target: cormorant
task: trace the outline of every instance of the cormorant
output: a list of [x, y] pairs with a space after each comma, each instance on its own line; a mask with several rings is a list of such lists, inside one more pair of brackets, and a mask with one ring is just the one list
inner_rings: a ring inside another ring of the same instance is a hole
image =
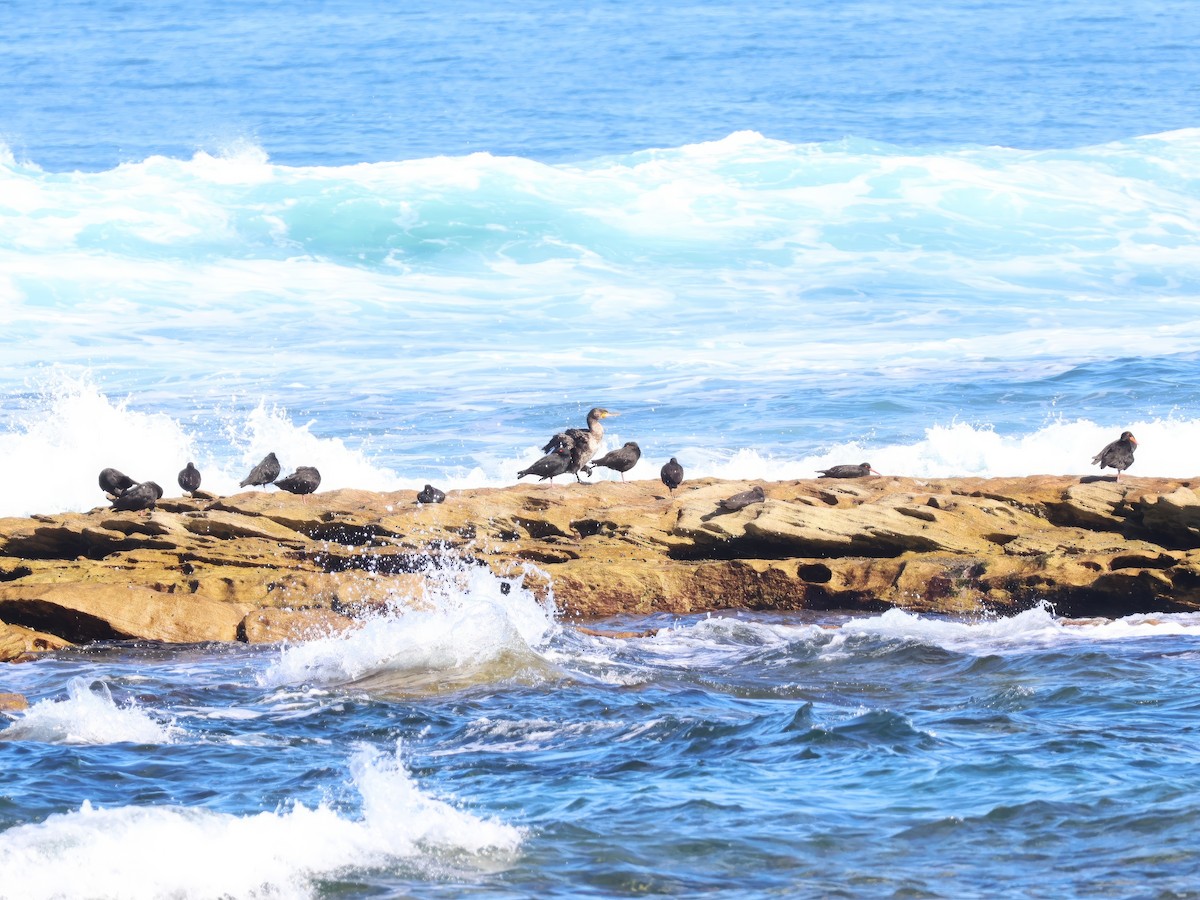
[[819, 478], [854, 478], [865, 477], [871, 474], [880, 475], [877, 471], [873, 469], [869, 463], [865, 462], [859, 465], [837, 465], [825, 470], [819, 470]]
[[639, 461], [641, 454], [640, 448], [637, 443], [631, 441], [626, 443], [620, 448], [611, 451], [588, 465], [586, 470], [590, 477], [595, 467], [602, 466], [618, 471], [621, 475], [621, 480], [624, 481], [624, 473], [630, 470]]
[[422, 504], [439, 503], [444, 502], [446, 496], [444, 492], [427, 483], [424, 488], [417, 496], [417, 502]]
[[604, 430], [601, 420], [608, 417], [614, 417], [619, 415], [602, 408], [592, 408], [587, 415], [587, 429], [572, 428], [554, 435], [542, 449], [544, 453], [551, 453], [557, 448], [567, 448], [571, 457], [567, 471], [576, 475], [578, 481], [583, 481], [578, 474], [590, 461], [603, 440]]
[[1130, 431], [1124, 431], [1118, 439], [1106, 445], [1092, 460], [1092, 464], [1099, 464], [1101, 470], [1107, 467], [1115, 468], [1117, 472], [1116, 479], [1119, 483], [1122, 471], [1128, 468], [1134, 462], [1134, 452], [1138, 443]]
[[276, 486], [290, 493], [301, 495], [313, 494], [317, 489], [321, 481], [320, 473], [315, 467], [307, 466], [299, 466], [292, 474], [274, 482]]
[[247, 477], [239, 483], [239, 487], [254, 486], [264, 486], [273, 482], [278, 478], [281, 470], [280, 464], [274, 452], [270, 452], [260, 463], [255, 466]]
[[180, 488], [190, 495], [200, 488], [201, 480], [201, 473], [195, 468], [194, 463], [189, 461], [184, 469], [179, 472], [177, 480]]
[[684, 470], [675, 457], [671, 457], [668, 463], [664, 464], [661, 469], [660, 474], [661, 480], [669, 489], [672, 493], [682, 482], [684, 478]]

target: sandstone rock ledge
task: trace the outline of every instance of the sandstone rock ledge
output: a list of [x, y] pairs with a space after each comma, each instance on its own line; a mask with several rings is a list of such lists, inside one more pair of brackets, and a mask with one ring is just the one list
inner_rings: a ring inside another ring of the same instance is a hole
[[353, 627], [364, 611], [396, 600], [419, 602], [425, 581], [461, 559], [523, 580], [535, 592], [552, 588], [560, 612], [573, 620], [652, 611], [682, 613], [731, 608], [880, 610], [890, 607], [957, 614], [1012, 613], [1046, 600], [1062, 615], [1085, 616], [1200, 609], [1200, 498], [1190, 481], [1033, 476], [1020, 478], [808, 480], [765, 484], [767, 500], [734, 513], [721, 510], [717, 502], [752, 483], [706, 479], [688, 482], [671, 497], [659, 482], [540, 485], [453, 491], [443, 505], [418, 506], [414, 492], [331, 491], [303, 498], [272, 492], [249, 492], [214, 500], [168, 499], [152, 515], [107, 510], [0, 520], [0, 660], [97, 640], [136, 639], [173, 642], [293, 640]]

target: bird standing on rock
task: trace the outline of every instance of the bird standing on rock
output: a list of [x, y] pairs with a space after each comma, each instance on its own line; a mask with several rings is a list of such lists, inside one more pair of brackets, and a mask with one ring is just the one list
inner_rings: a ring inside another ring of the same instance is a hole
[[200, 488], [201, 480], [201, 475], [194, 465], [194, 463], [189, 461], [184, 469], [178, 473], [177, 481], [180, 488], [185, 492], [190, 495]]
[[417, 502], [423, 504], [440, 503], [444, 502], [446, 496], [444, 492], [430, 484], [426, 484], [422, 491], [417, 494]]
[[854, 478], [865, 477], [871, 474], [881, 475], [871, 467], [870, 463], [865, 462], [859, 465], [837, 465], [825, 470], [818, 470], [820, 478]]
[[1099, 464], [1101, 470], [1107, 467], [1116, 469], [1116, 481], [1120, 481], [1122, 471], [1131, 466], [1134, 460], [1134, 451], [1138, 443], [1130, 431], [1124, 431], [1118, 439], [1106, 445], [1092, 460], [1092, 464]]
[[274, 452], [270, 452], [266, 457], [255, 466], [247, 477], [239, 483], [239, 487], [254, 486], [264, 486], [272, 483], [279, 477], [281, 466]]
[[534, 475], [539, 476], [539, 480], [550, 480], [553, 484], [553, 478], [569, 471], [571, 463], [570, 449], [565, 446], [559, 446], [523, 470], [518, 472], [518, 479], [528, 475]]
[[684, 478], [684, 470], [675, 457], [671, 457], [668, 463], [664, 464], [660, 471], [660, 476], [662, 481], [669, 489], [672, 493], [682, 482]]
[[317, 489], [321, 481], [321, 475], [315, 467], [307, 466], [299, 466], [291, 475], [274, 482], [276, 486], [290, 493], [300, 495], [306, 495], [314, 493]]
[[551, 453], [557, 449], [564, 448], [568, 449], [570, 457], [567, 471], [576, 475], [578, 481], [583, 481], [578, 474], [590, 461], [603, 440], [604, 430], [601, 422], [605, 418], [619, 415], [599, 407], [590, 409], [587, 418], [587, 429], [572, 428], [554, 435], [542, 449], [544, 453]]
[[618, 471], [621, 475], [621, 480], [624, 481], [624, 473], [630, 470], [637, 463], [641, 456], [640, 448], [636, 442], [629, 441], [621, 447], [611, 451], [593, 462], [585, 469], [590, 476], [595, 467], [605, 467]]

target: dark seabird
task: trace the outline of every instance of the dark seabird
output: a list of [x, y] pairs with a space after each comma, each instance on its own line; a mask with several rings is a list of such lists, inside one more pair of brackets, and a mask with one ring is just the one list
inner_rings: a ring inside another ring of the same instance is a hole
[[865, 462], [859, 465], [837, 465], [825, 470], [819, 470], [819, 478], [854, 478], [865, 477], [871, 474], [880, 475], [877, 471], [873, 469], [869, 463]]
[[641, 454], [640, 448], [636, 442], [627, 442], [620, 448], [613, 450], [591, 463], [586, 470], [590, 476], [594, 468], [602, 466], [618, 471], [621, 475], [621, 480], [624, 481], [624, 473], [630, 470], [639, 461]]
[[1120, 481], [1121, 472], [1131, 466], [1134, 460], [1134, 452], [1138, 443], [1130, 431], [1124, 431], [1119, 438], [1105, 446], [1092, 460], [1092, 464], [1099, 464], [1101, 471], [1108, 466], [1117, 470], [1116, 480]]
[[129, 511], [154, 510], [157, 500], [163, 496], [163, 489], [156, 483], [150, 481], [135, 484], [127, 489], [112, 501], [113, 510]]
[[417, 502], [423, 504], [440, 503], [444, 502], [446, 496], [444, 492], [427, 483], [422, 491], [417, 494]]
[[559, 448], [567, 448], [570, 454], [570, 463], [567, 471], [576, 475], [577, 481], [581, 481], [579, 473], [590, 461], [603, 440], [604, 430], [601, 420], [608, 417], [614, 417], [618, 415], [602, 408], [592, 408], [587, 415], [587, 429], [574, 428], [555, 434], [542, 449], [544, 453], [550, 453]]
[[259, 464], [254, 467], [250, 473], [239, 485], [240, 487], [253, 486], [264, 486], [274, 482], [279, 476], [281, 469], [280, 464], [274, 452], [270, 452]]
[[660, 476], [662, 481], [669, 489], [672, 493], [682, 482], [684, 478], [684, 470], [675, 457], [671, 457], [668, 463], [663, 465], [660, 472]]
[[528, 475], [534, 475], [539, 476], [540, 480], [550, 480], [553, 484], [553, 478], [569, 471], [571, 463], [571, 454], [569, 448], [560, 446], [535, 462], [525, 469], [518, 472], [518, 479]]
[[119, 496], [136, 483], [133, 479], [114, 468], [105, 468], [100, 472], [98, 481], [101, 489], [106, 493], [113, 496]]
[[724, 509], [730, 511], [737, 511], [751, 505], [765, 501], [765, 492], [761, 486], [757, 485], [750, 489], [736, 494], [723, 500], [718, 504]]
[[177, 480], [180, 488], [190, 495], [194, 492], [199, 489], [201, 482], [201, 473], [195, 467], [193, 462], [188, 462], [185, 468], [179, 472]]
[[321, 481], [320, 473], [315, 467], [307, 466], [299, 466], [292, 474], [274, 482], [276, 486], [290, 493], [301, 495], [313, 494], [317, 489]]

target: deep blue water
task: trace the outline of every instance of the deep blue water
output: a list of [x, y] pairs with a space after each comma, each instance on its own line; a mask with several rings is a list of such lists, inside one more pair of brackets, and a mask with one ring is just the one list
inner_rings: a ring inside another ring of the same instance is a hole
[[933, 4], [865, 2], [587, 2], [410, 2], [396, 8], [360, 2], [160, 2], [141, 4], [7, 2], [6, 50], [0, 81], [6, 100], [4, 133], [16, 153], [52, 170], [97, 170], [158, 154], [177, 157], [247, 139], [263, 146], [280, 165], [341, 165], [484, 152], [558, 163], [713, 140], [744, 129], [793, 143], [826, 142], [850, 136], [912, 146], [994, 145], [1029, 149], [1077, 147], [1196, 126], [1199, 23], [1185, 0], [1134, 0], [1122, 3], [956, 2]]
[[[510, 484], [550, 434], [606, 405], [609, 444], [640, 441], [639, 479], [677, 455], [691, 477], [799, 478], [844, 461], [911, 476], [1090, 473], [1089, 457], [1127, 427], [1140, 439], [1133, 475], [1194, 476], [1200, 323], [1200, 20], [1188, 2], [695, 3], [106, 3], [0, 1], [0, 377], [0, 458], [19, 475], [0, 490], [0, 516], [90, 508], [101, 502], [95, 473], [110, 465], [166, 485], [193, 458], [211, 491], [229, 492], [265, 452], [322, 469], [324, 487], [396, 488]], [[478, 578], [431, 612], [376, 621], [352, 640], [285, 648], [103, 646], [0, 669], [0, 690], [27, 694], [33, 708], [0, 720], [0, 897], [609, 896], [1196, 896], [1196, 620], [1185, 615], [1075, 628], [1040, 610], [999, 621], [753, 615], [623, 622], [667, 630], [632, 642], [581, 637], [524, 594]]]

